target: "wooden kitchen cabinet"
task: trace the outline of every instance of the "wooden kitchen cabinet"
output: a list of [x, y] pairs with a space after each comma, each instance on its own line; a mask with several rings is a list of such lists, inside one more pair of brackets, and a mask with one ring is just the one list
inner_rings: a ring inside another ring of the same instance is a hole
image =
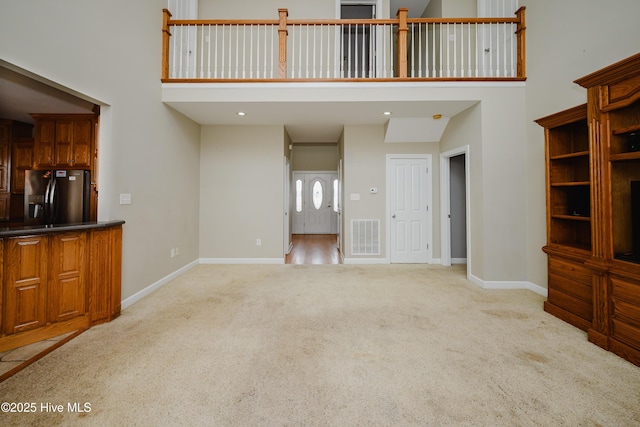
[[86, 232], [81, 232], [54, 235], [51, 239], [50, 262], [51, 279], [48, 286], [49, 313], [49, 322], [58, 322], [84, 315], [86, 304], [86, 274], [87, 270], [86, 253]]
[[3, 330], [4, 334], [11, 334], [37, 328], [45, 325], [47, 321], [47, 274], [48, 236], [30, 236], [7, 239], [5, 247], [6, 254], [5, 273], [4, 326]]
[[94, 129], [96, 116], [91, 114], [63, 115], [56, 114], [52, 115], [32, 114], [35, 120], [34, 167], [40, 169], [46, 168], [77, 169], [90, 169], [92, 165], [91, 161], [94, 144]]
[[120, 251], [115, 249], [120, 248], [122, 243], [122, 228], [95, 230], [91, 232], [90, 255], [90, 281], [92, 285], [89, 294], [91, 318], [91, 323], [96, 324], [111, 320], [119, 315], [121, 303], [121, 277], [120, 273], [122, 260]]
[[24, 226], [24, 230], [33, 234], [24, 236], [22, 227], [0, 231], [0, 352], [67, 333], [85, 330], [94, 325], [110, 321], [119, 316], [121, 308], [122, 220], [103, 223], [90, 223], [68, 226], [60, 231], [49, 227], [36, 228]]
[[25, 184], [25, 170], [31, 169], [33, 167], [34, 159], [34, 146], [33, 139], [29, 141], [22, 141], [14, 142], [12, 146], [11, 179], [11, 194], [24, 194]]

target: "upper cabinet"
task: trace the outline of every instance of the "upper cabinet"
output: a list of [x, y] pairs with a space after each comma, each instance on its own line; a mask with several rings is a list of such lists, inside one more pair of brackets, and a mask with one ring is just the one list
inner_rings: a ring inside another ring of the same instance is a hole
[[34, 162], [34, 168], [47, 168], [51, 167], [64, 168], [90, 169], [92, 165], [92, 156], [94, 144], [94, 138], [95, 116], [91, 114], [65, 115], [55, 115], [33, 114], [35, 121]]

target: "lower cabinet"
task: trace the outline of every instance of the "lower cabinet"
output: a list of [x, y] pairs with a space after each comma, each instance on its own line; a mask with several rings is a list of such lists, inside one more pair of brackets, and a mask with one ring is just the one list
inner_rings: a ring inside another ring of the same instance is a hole
[[49, 285], [48, 299], [50, 303], [49, 322], [58, 322], [84, 315], [86, 311], [87, 302], [86, 282], [87, 276], [86, 248], [87, 232], [58, 235], [51, 238], [51, 254], [50, 259], [51, 263], [50, 270], [52, 274]]
[[42, 327], [47, 323], [47, 295], [48, 247], [49, 239], [45, 236], [29, 236], [31, 237], [12, 238], [8, 239], [5, 244], [6, 259], [5, 266], [5, 288], [3, 334], [10, 334]]
[[0, 239], [0, 285], [0, 352], [69, 332], [86, 329], [93, 325], [109, 321], [119, 316], [121, 304], [121, 260], [122, 226], [91, 229], [29, 236], [7, 237]]

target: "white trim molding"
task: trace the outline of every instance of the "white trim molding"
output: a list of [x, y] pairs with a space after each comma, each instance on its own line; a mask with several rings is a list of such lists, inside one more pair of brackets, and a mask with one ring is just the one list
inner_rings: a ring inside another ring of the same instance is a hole
[[199, 264], [285, 264], [285, 259], [283, 258], [200, 258]]
[[483, 289], [496, 289], [511, 290], [524, 289], [529, 290], [544, 297], [548, 297], [548, 289], [542, 287], [531, 282], [525, 281], [485, 281], [471, 274], [468, 274], [468, 280]]
[[360, 265], [384, 264], [389, 264], [390, 262], [388, 258], [354, 258], [348, 257], [350, 258], [343, 258], [343, 264]]
[[199, 264], [199, 260], [196, 260], [188, 264], [173, 272], [154, 283], [141, 290], [129, 297], [121, 301], [121, 309], [124, 310], [136, 302], [142, 299], [156, 290], [160, 288], [166, 284], [182, 275], [191, 269]]

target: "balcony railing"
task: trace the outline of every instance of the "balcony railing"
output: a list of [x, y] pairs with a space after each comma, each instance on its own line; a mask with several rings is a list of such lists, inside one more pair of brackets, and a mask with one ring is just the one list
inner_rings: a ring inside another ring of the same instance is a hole
[[407, 19], [407, 9], [399, 9], [396, 19], [346, 20], [289, 20], [287, 9], [279, 9], [279, 20], [172, 20], [169, 10], [164, 9], [162, 55], [162, 82], [316, 81], [481, 80], [525, 80], [525, 8], [521, 7], [512, 18], [435, 18]]

